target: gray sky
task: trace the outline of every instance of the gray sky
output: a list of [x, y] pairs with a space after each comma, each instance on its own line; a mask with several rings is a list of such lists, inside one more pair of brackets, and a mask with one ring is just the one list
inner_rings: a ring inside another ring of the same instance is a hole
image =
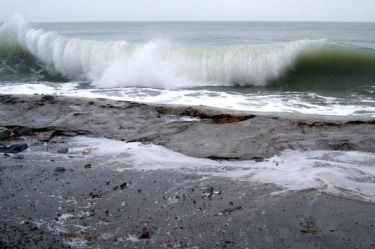
[[356, 21], [375, 22], [375, 0], [0, 0], [0, 21], [6, 21], [15, 13], [22, 13], [28, 22], [63, 21], [120, 21], [165, 20], [169, 21], [176, 20], [233, 20], [266, 21], [278, 20], [291, 21]]

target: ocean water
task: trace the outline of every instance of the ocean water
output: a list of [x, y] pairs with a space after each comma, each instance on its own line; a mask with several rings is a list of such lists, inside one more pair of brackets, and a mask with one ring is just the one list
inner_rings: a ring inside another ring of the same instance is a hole
[[29, 94], [38, 93], [88, 97], [99, 97], [146, 102], [200, 105], [251, 111], [291, 112], [330, 115], [350, 115], [375, 116], [375, 23], [315, 23], [283, 22], [129, 22], [107, 23], [28, 23], [21, 15], [16, 15], [2, 24], [0, 31], [0, 93]]

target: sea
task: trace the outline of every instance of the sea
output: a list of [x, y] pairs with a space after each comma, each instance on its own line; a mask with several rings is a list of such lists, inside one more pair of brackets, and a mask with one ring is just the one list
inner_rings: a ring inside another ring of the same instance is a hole
[[375, 116], [375, 23], [269, 22], [139, 22], [29, 23], [20, 15], [15, 15], [0, 26], [0, 93], [19, 94], [51, 94], [72, 96], [95, 97], [158, 103], [201, 105], [249, 111], [307, 113], [305, 114]]
[[[270, 22], [130, 22], [30, 23], [21, 15], [15, 15], [1, 24], [0, 33], [0, 94], [46, 94], [94, 98], [103, 98], [151, 103], [200, 105], [246, 111], [275, 112], [346, 116], [375, 117], [375, 23]], [[168, 169], [182, 170], [225, 177], [233, 177], [251, 182], [272, 183], [288, 191], [315, 188], [322, 192], [353, 198], [375, 203], [375, 153], [332, 151], [295, 151], [287, 150], [261, 163], [251, 161], [233, 162], [218, 162], [207, 159], [190, 158], [156, 145], [146, 145], [83, 137], [70, 138], [71, 146], [76, 148], [77, 153], [95, 147], [91, 156], [104, 157], [113, 154], [112, 159], [131, 160], [128, 164], [143, 170]]]

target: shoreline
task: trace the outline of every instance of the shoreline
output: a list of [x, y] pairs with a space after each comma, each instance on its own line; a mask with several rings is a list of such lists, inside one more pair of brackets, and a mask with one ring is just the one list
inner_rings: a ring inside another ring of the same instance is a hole
[[25, 126], [36, 131], [47, 130], [69, 135], [85, 135], [93, 137], [101, 137], [130, 142], [152, 143], [192, 157], [205, 158], [232, 158], [238, 160], [247, 160], [255, 158], [269, 158], [286, 149], [305, 151], [312, 150], [326, 150], [375, 152], [375, 134], [373, 130], [375, 126], [375, 118], [307, 115], [284, 113], [261, 113], [237, 111], [200, 106], [159, 105], [103, 99], [74, 98], [68, 97], [43, 95], [0, 95], [0, 112], [4, 118], [0, 120], [0, 126], [6, 127]]
[[27, 142], [34, 151], [50, 150], [51, 154], [25, 153], [3, 153], [0, 162], [0, 248], [102, 248], [356, 248], [375, 248], [375, 217], [374, 204], [325, 194], [316, 189], [286, 192], [274, 196], [279, 187], [271, 184], [257, 184], [236, 179], [211, 176], [175, 170], [137, 170], [132, 167], [119, 171], [114, 163], [100, 157], [75, 157], [64, 153], [62, 149], [68, 146], [63, 140], [53, 140], [57, 137], [72, 137], [80, 135], [113, 139], [128, 142], [152, 143], [189, 156], [221, 161], [264, 160], [286, 149], [305, 151], [318, 150], [375, 152], [375, 118], [371, 118], [242, 112], [198, 106], [157, 105], [101, 99], [90, 99], [43, 95], [0, 95], [0, 127], [5, 127], [15, 133], [16, 127], [23, 127], [28, 140], [24, 140], [21, 135], [13, 135], [0, 143], [4, 145]]

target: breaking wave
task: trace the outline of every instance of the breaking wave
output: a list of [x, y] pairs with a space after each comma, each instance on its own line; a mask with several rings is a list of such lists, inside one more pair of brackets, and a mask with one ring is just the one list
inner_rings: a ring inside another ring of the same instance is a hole
[[16, 82], [21, 81], [78, 81], [89, 82], [93, 85], [100, 88], [127, 87], [133, 86], [171, 89], [176, 88], [208, 86], [252, 86], [288, 90], [350, 89], [366, 85], [375, 85], [375, 50], [368, 48], [357, 48], [322, 40], [300, 40], [282, 43], [221, 46], [186, 46], [166, 41], [152, 41], [145, 44], [135, 44], [124, 41], [100, 41], [71, 38], [51, 32], [30, 28], [21, 16], [15, 16], [0, 28], [0, 81]]

